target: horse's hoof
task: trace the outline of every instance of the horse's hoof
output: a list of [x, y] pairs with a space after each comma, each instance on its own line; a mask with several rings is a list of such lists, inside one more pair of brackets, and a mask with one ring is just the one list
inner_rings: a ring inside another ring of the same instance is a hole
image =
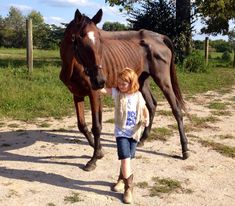
[[144, 146], [144, 142], [140, 141], [139, 141], [137, 145], [137, 147], [143, 147]]
[[189, 158], [189, 151], [185, 151], [187, 152], [183, 152], [183, 158], [181, 159], [185, 160]]
[[84, 166], [83, 170], [86, 171], [92, 171], [96, 168], [96, 164], [94, 163], [89, 163], [89, 162]]

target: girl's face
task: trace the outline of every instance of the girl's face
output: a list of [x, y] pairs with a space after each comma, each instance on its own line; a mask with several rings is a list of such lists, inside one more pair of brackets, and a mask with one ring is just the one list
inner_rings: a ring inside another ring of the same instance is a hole
[[127, 82], [120, 79], [118, 81], [118, 85], [117, 85], [120, 92], [125, 93], [127, 93], [130, 89], [131, 86], [130, 83]]

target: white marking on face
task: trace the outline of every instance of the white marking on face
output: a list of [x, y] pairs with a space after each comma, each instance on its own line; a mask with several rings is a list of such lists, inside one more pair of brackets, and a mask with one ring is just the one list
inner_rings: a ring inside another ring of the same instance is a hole
[[92, 42], [94, 45], [95, 43], [95, 38], [94, 33], [95, 32], [91, 31], [87, 33], [88, 37]]

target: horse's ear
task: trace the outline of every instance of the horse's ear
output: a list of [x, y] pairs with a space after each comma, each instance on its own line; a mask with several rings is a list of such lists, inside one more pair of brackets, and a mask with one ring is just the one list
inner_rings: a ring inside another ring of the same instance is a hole
[[96, 24], [97, 24], [101, 21], [103, 13], [102, 9], [100, 9], [95, 15], [92, 19], [92, 21]]
[[82, 18], [82, 15], [78, 9], [77, 9], [75, 13], [74, 20], [77, 25], [81, 20]]

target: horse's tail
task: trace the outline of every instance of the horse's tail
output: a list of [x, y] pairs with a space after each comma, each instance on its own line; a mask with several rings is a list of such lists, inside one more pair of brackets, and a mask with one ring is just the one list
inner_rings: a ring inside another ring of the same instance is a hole
[[165, 35], [163, 40], [164, 42], [171, 51], [172, 53], [171, 61], [170, 70], [171, 81], [174, 93], [176, 97], [177, 103], [178, 106], [185, 111], [186, 111], [185, 103], [183, 99], [182, 95], [178, 82], [176, 72], [176, 68], [174, 62], [175, 57], [174, 52], [172, 41], [166, 36]]

